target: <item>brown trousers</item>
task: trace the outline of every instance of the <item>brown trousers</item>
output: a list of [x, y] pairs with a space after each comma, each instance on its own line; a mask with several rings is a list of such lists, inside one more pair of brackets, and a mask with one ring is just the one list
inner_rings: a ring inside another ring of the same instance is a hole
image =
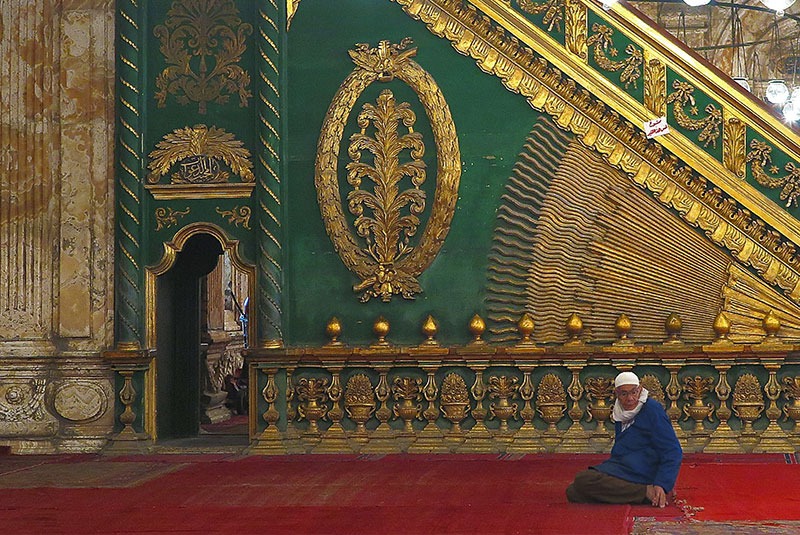
[[606, 474], [595, 469], [591, 468], [577, 474], [573, 483], [568, 486], [566, 493], [568, 501], [576, 503], [638, 504], [646, 502], [646, 485], [631, 482]]

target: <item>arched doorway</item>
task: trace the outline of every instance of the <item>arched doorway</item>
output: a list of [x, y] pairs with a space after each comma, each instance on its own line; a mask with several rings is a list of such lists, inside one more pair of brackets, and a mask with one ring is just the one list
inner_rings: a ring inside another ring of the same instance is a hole
[[[243, 364], [242, 351], [251, 327], [244, 312], [253, 290], [254, 269], [240, 260], [237, 241], [228, 240], [220, 228], [208, 224], [194, 224], [179, 231], [172, 242], [165, 243], [165, 253], [159, 265], [147, 269], [147, 318], [148, 346], [155, 349], [155, 372], [148, 400], [151, 425], [149, 432], [159, 442], [205, 436], [204, 424], [217, 424], [241, 415], [225, 392], [227, 376], [239, 373]], [[245, 420], [241, 426], [242, 439], [246, 444], [247, 425]], [[246, 375], [241, 381], [246, 384]]]
[[160, 439], [182, 438], [196, 436], [200, 427], [201, 366], [203, 341], [202, 316], [202, 289], [206, 276], [214, 270], [223, 251], [217, 239], [207, 234], [196, 234], [187, 241], [182, 251], [178, 252], [174, 265], [165, 273], [157, 278], [156, 287], [157, 343], [156, 347], [157, 391], [157, 434]]

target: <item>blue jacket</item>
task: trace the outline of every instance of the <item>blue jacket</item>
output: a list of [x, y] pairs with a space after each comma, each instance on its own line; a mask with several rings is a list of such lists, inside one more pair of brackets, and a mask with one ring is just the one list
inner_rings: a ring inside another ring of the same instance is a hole
[[615, 443], [612, 449], [610, 458], [594, 468], [607, 474], [635, 483], [659, 485], [668, 493], [673, 489], [681, 465], [682, 451], [678, 440], [666, 412], [658, 401], [648, 398], [635, 418], [633, 423], [624, 432], [620, 432], [621, 424], [617, 422]]

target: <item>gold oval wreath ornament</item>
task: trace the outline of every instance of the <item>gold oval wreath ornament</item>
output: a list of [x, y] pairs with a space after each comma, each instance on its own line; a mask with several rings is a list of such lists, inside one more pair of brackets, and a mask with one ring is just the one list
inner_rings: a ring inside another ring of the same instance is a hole
[[[340, 86], [329, 107], [320, 134], [315, 165], [315, 183], [319, 205], [327, 233], [345, 266], [362, 280], [353, 287], [364, 303], [374, 296], [388, 302], [397, 293], [409, 300], [422, 291], [417, 279], [437, 255], [449, 230], [455, 207], [461, 171], [459, 147], [454, 123], [443, 95], [431, 76], [410, 58], [416, 55], [416, 48], [406, 49], [412, 39], [406, 38], [396, 45], [382, 40], [375, 49], [360, 43], [349, 54], [357, 66]], [[431, 125], [437, 152], [437, 174], [434, 198], [427, 224], [416, 246], [409, 245], [410, 238], [415, 235], [425, 208], [425, 192], [418, 187], [425, 181], [424, 146], [421, 135], [413, 130], [415, 116], [408, 103], [396, 103], [391, 90], [382, 91], [376, 102], [365, 104], [358, 117], [361, 132], [351, 136], [348, 154], [352, 160], [347, 166], [349, 184], [353, 187], [347, 198], [349, 212], [356, 216], [353, 225], [365, 245], [360, 245], [351, 232], [342, 208], [337, 169], [337, 160], [345, 126], [355, 104], [365, 89], [375, 81], [386, 82], [398, 78], [414, 90], [423, 106]], [[400, 191], [400, 181], [409, 176], [413, 187]], [[364, 151], [373, 154], [372, 164], [360, 160]], [[399, 154], [408, 151], [410, 160], [400, 162]], [[374, 126], [375, 139], [366, 134], [369, 125]], [[403, 134], [397, 131], [398, 124], [405, 126], [409, 131]], [[372, 191], [363, 188], [364, 183], [372, 183]]]

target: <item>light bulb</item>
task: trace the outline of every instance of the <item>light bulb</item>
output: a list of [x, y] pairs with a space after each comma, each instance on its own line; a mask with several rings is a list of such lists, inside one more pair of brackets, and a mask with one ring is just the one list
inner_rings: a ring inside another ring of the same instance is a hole
[[784, 106], [782, 110], [785, 120], [789, 122], [794, 122], [800, 119], [800, 102], [796, 102], [789, 100]]
[[601, 0], [602, 4], [602, 8], [605, 10], [608, 10], [619, 1], [617, 0]]
[[751, 87], [746, 77], [734, 77], [733, 80], [747, 91], [751, 91]]
[[779, 79], [775, 79], [769, 81], [765, 94], [767, 101], [773, 104], [782, 105], [789, 99], [789, 91], [784, 81]]
[[683, 0], [688, 6], [693, 7], [698, 7], [706, 5], [711, 1], [709, 0]]
[[795, 2], [795, 0], [761, 0], [762, 4], [763, 4], [768, 8], [776, 11], [779, 16], [781, 16], [784, 14], [785, 10], [792, 6]]

